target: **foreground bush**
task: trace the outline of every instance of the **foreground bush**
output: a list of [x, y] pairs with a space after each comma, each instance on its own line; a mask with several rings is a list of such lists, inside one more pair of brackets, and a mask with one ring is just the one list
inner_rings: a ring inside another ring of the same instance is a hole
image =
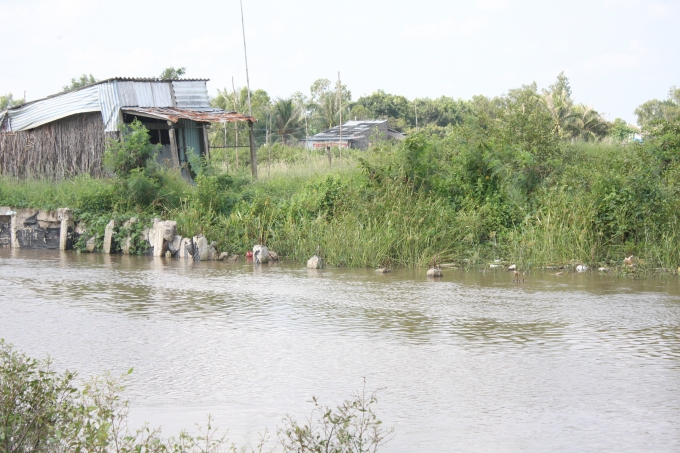
[[[63, 452], [134, 453], [198, 453], [237, 452], [236, 446], [214, 428], [210, 416], [205, 429], [199, 428], [200, 434], [194, 437], [184, 430], [178, 437], [163, 438], [159, 429], [152, 429], [146, 426], [133, 430], [127, 424], [129, 402], [122, 398], [124, 376], [117, 379], [108, 375], [85, 382], [82, 386], [76, 385], [74, 372], [57, 373], [50, 360], [35, 360], [15, 350], [0, 338], [0, 453], [58, 453]], [[388, 440], [392, 431], [384, 428], [372, 408], [377, 402], [375, 395], [363, 391], [334, 408], [323, 406], [315, 399], [312, 415], [304, 423], [287, 416], [278, 430], [278, 445], [283, 452], [332, 452], [355, 453], [374, 452]], [[266, 431], [259, 446], [239, 449], [241, 451], [262, 452], [268, 439]]]

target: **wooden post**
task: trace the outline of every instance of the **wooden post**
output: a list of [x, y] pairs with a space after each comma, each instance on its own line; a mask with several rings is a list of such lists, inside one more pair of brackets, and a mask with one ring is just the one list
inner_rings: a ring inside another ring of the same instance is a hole
[[251, 162], [251, 166], [252, 176], [254, 180], [258, 180], [257, 164], [257, 160], [255, 138], [253, 126], [253, 122], [248, 120], [249, 128], [249, 138], [250, 146]]
[[203, 125], [202, 126], [204, 143], [204, 147], [205, 155], [207, 159], [210, 159], [210, 151], [209, 140], [208, 131], [205, 124]]
[[179, 169], [180, 165], [178, 149], [176, 139], [175, 129], [172, 127], [168, 130], [169, 133], [171, 149], [171, 153], [173, 157], [173, 163], [175, 167]]
[[229, 171], [229, 160], [228, 155], [227, 134], [227, 123], [225, 122], [223, 123], [224, 127], [224, 138], [225, 158], [226, 168], [227, 174]]

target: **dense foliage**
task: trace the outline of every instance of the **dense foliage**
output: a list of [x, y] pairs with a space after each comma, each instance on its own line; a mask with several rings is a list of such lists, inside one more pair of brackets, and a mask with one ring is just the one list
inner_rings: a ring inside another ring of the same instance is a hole
[[24, 99], [14, 99], [13, 93], [9, 93], [6, 95], [0, 95], [0, 113], [7, 109], [16, 106], [23, 104], [25, 102]]
[[95, 78], [92, 74], [86, 75], [88, 74], [83, 74], [78, 78], [72, 78], [70, 83], [62, 87], [62, 92], [67, 92], [72, 91], [85, 86], [93, 84], [99, 81], [99, 80]]
[[[109, 180], [78, 179], [56, 183], [0, 179], [0, 206], [70, 207], [101, 230], [108, 220], [132, 216], [149, 219], [155, 216], [178, 220], [180, 234], [187, 236], [203, 233], [223, 251], [242, 253], [256, 243], [266, 244], [282, 256], [301, 261], [320, 251], [330, 266], [426, 265], [434, 259], [470, 266], [498, 259], [516, 262], [522, 266], [587, 263], [611, 267], [632, 254], [639, 258], [637, 268], [676, 270], [680, 261], [679, 231], [680, 219], [680, 118], [656, 118], [640, 131], [620, 122], [600, 128], [572, 102], [568, 80], [560, 74], [555, 84], [540, 93], [535, 84], [522, 86], [492, 100], [480, 96], [460, 104], [451, 103], [447, 112], [456, 117], [442, 126], [431, 124], [411, 132], [405, 141], [376, 143], [366, 151], [336, 149], [329, 155], [296, 146], [293, 140], [272, 140], [272, 144], [259, 147], [260, 181], [250, 181], [248, 153], [242, 153], [238, 162], [223, 150], [213, 148], [210, 160], [191, 161], [195, 185], [187, 183], [176, 172], [153, 165], [146, 131], [134, 125], [120, 143], [113, 144], [106, 160], [117, 176]], [[282, 131], [290, 128], [297, 103], [278, 99], [277, 104], [289, 119], [270, 122]], [[380, 104], [381, 94], [361, 107], [399, 110], [403, 98]], [[325, 82], [316, 85], [317, 95], [345, 93]], [[262, 107], [270, 101], [265, 92], [253, 96]], [[241, 101], [226, 91], [219, 102]], [[642, 140], [631, 140], [632, 133], [641, 133]]]
[[[492, 98], [479, 95], [467, 100], [443, 96], [435, 99], [421, 98], [410, 100], [403, 96], [387, 93], [381, 90], [354, 100], [349, 89], [339, 81], [333, 83], [328, 79], [318, 79], [310, 87], [308, 95], [298, 91], [287, 98], [272, 100], [264, 90], [256, 90], [251, 93], [253, 116], [257, 117], [256, 134], [258, 144], [277, 142], [290, 144], [339, 124], [341, 116], [344, 121], [353, 120], [388, 119], [391, 128], [408, 133], [422, 132], [429, 136], [445, 137], [451, 127], [466, 123], [482, 114], [493, 118], [503, 114], [505, 100], [509, 95]], [[618, 118], [611, 122], [591, 106], [576, 102], [573, 97], [569, 81], [562, 71], [548, 88], [541, 90], [534, 84], [523, 87], [524, 92], [541, 104], [540, 109], [552, 117], [552, 131], [562, 140], [629, 142], [640, 129]], [[652, 100], [637, 109], [648, 113], [642, 114], [637, 111], [640, 126], [646, 124], [649, 118], [672, 118], [677, 107], [680, 90], [672, 87], [668, 101]], [[213, 106], [248, 114], [247, 89], [220, 89], [213, 101]], [[243, 136], [246, 132], [245, 125], [240, 125], [213, 131], [211, 138], [214, 145], [234, 144], [239, 133]]]
[[158, 79], [165, 80], [172, 80], [181, 78], [182, 76], [186, 74], [186, 67], [173, 68], [175, 67], [168, 67], [163, 70], [160, 75]]

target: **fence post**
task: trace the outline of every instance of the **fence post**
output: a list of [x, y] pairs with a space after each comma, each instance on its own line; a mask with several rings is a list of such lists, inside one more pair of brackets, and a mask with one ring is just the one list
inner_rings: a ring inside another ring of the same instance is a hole
[[252, 176], [254, 180], [258, 180], [257, 163], [256, 146], [255, 141], [255, 137], [253, 127], [253, 121], [248, 121], [249, 127], [249, 140], [250, 144], [251, 164]]

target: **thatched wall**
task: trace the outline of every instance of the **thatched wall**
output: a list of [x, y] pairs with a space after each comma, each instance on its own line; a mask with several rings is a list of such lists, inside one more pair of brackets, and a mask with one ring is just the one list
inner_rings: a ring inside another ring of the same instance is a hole
[[18, 177], [41, 176], [57, 179], [62, 179], [85, 173], [95, 176], [101, 176], [103, 172], [102, 161], [107, 136], [113, 137], [115, 133], [105, 133], [100, 111], [73, 115], [47, 124], [31, 130], [13, 133], [0, 133], [0, 174]]

